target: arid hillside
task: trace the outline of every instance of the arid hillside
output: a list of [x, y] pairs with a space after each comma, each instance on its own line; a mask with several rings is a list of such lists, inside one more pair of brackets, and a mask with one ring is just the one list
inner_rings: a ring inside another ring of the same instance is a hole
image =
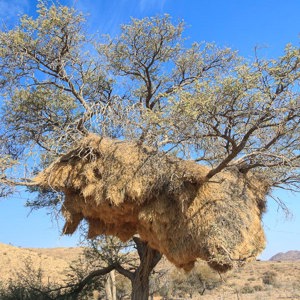
[[66, 249], [68, 248], [38, 249], [26, 249], [0, 243], [0, 277], [2, 282], [6, 282], [10, 278], [14, 279], [18, 273], [22, 273], [27, 269], [33, 267], [36, 271], [40, 268], [44, 271], [50, 281], [60, 281], [65, 279], [64, 273], [68, 270], [70, 261], [80, 254], [80, 248], [74, 248]]
[[[209, 269], [205, 264], [199, 263], [193, 272], [187, 275], [183, 272], [170, 265], [167, 261], [162, 260], [156, 270], [164, 275], [157, 280], [152, 281], [152, 289], [156, 299], [172, 299], [203, 299], [207, 300], [220, 299], [258, 300], [285, 299], [300, 299], [300, 261], [258, 261], [247, 264], [243, 267], [232, 271], [220, 277], [218, 273]], [[35, 270], [42, 269], [48, 281], [63, 282], [66, 278], [65, 274], [69, 271], [69, 265], [83, 253], [83, 248], [24, 249], [0, 243], [0, 283], [8, 282], [9, 278], [13, 279], [25, 270], [34, 266]], [[124, 279], [117, 277], [118, 281], [122, 282], [121, 286], [124, 286]]]
[[270, 261], [300, 261], [300, 251], [296, 251], [294, 250], [295, 251], [290, 251], [283, 253], [281, 252], [275, 255], [270, 258]]

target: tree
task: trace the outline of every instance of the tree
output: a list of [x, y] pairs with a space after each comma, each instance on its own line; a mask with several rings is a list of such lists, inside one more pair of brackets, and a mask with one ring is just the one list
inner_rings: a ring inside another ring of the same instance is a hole
[[[94, 272], [87, 272], [87, 276], [79, 280], [79, 284], [75, 285], [75, 290], [79, 292], [80, 288], [84, 288], [95, 278], [100, 277], [97, 273], [106, 268], [110, 268], [111, 267], [130, 281], [132, 289], [132, 299], [148, 299], [149, 291], [149, 280], [151, 273], [161, 258], [161, 254], [157, 251], [148, 247], [146, 243], [142, 242], [139, 238], [135, 237], [128, 243], [122, 243], [116, 237], [99, 237], [89, 241], [90, 246], [86, 249], [86, 261], [92, 265]], [[138, 258], [132, 250], [137, 249]], [[90, 274], [96, 274], [93, 276]], [[110, 290], [113, 287], [109, 287]]]
[[[0, 193], [4, 196], [12, 192], [15, 186], [24, 185], [36, 190], [32, 185], [32, 176], [72, 148], [75, 142], [91, 132], [103, 136], [128, 140], [185, 159], [190, 159], [210, 167], [205, 177], [205, 182], [211, 181], [220, 171], [234, 169], [243, 174], [258, 174], [273, 188], [299, 190], [300, 141], [299, 132], [300, 113], [299, 86], [300, 69], [299, 65], [300, 53], [299, 48], [287, 44], [284, 54], [277, 59], [264, 60], [257, 57], [250, 62], [238, 56], [237, 52], [227, 48], [222, 49], [212, 44], [196, 43], [186, 49], [182, 36], [184, 22], [173, 24], [169, 16], [146, 18], [141, 20], [133, 19], [130, 24], [121, 26], [121, 36], [114, 38], [100, 38], [86, 34], [84, 15], [75, 10], [61, 5], [50, 5], [40, 0], [37, 11], [38, 15], [36, 19], [25, 15], [21, 17], [19, 25], [12, 29], [3, 29], [0, 34], [0, 85], [2, 97], [1, 124]], [[42, 190], [37, 200], [30, 203], [35, 206], [61, 206], [60, 198], [51, 190]], [[136, 240], [142, 258], [145, 252], [153, 259], [153, 266], [159, 255], [145, 243]], [[146, 299], [148, 287], [143, 278], [144, 292], [140, 291], [132, 299]], [[144, 275], [149, 276], [149, 269]]]

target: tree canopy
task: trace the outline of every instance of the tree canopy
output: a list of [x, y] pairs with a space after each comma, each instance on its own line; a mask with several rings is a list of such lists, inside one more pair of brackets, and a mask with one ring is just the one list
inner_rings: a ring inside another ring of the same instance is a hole
[[[297, 190], [299, 186], [300, 143], [299, 132], [299, 83], [300, 71], [299, 64], [300, 52], [298, 47], [287, 45], [282, 56], [276, 59], [261, 59], [258, 54], [250, 61], [240, 57], [236, 51], [205, 43], [195, 43], [188, 47], [182, 35], [185, 26], [183, 22], [173, 23], [170, 16], [148, 17], [141, 20], [132, 19], [130, 23], [122, 26], [120, 35], [116, 37], [89, 35], [86, 29], [84, 16], [72, 8], [54, 4], [49, 6], [41, 0], [38, 5], [38, 15], [35, 19], [26, 15], [21, 16], [19, 25], [11, 29], [4, 28], [0, 34], [0, 85], [3, 102], [1, 113], [1, 173], [2, 193], [9, 192], [6, 186], [19, 181], [28, 182], [35, 170], [46, 166], [56, 157], [66, 152], [74, 142], [89, 132], [93, 132], [103, 136], [132, 140], [176, 155], [185, 159], [191, 159], [211, 167], [207, 175], [207, 181], [223, 169], [235, 166], [243, 173], [250, 171], [265, 174], [273, 187], [282, 187]], [[14, 165], [19, 171], [9, 172]], [[38, 164], [32, 164], [34, 158]]]

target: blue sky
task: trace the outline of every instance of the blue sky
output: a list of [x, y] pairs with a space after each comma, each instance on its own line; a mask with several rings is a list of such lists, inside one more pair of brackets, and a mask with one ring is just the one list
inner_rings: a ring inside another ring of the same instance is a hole
[[[189, 37], [189, 42], [198, 41], [214, 42], [221, 47], [226, 46], [239, 51], [240, 55], [252, 59], [254, 55], [254, 48], [259, 46], [261, 56], [274, 58], [281, 55], [286, 44], [291, 43], [299, 46], [300, 22], [299, 14], [300, 8], [300, 0], [294, 0], [202, 0], [62, 0], [61, 4], [73, 5], [88, 14], [87, 21], [91, 32], [107, 33], [114, 35], [118, 33], [120, 24], [129, 22], [131, 17], [139, 18], [167, 13], [171, 15], [175, 21], [183, 19], [187, 25], [185, 36]], [[48, 247], [75, 246], [79, 236], [67, 237], [61, 237], [60, 232], [62, 222], [47, 214], [47, 210], [42, 210], [31, 213], [23, 205], [28, 194], [22, 192], [9, 199], [0, 200], [0, 242], [25, 247]], [[263, 221], [268, 243], [266, 249], [261, 255], [261, 259], [267, 259], [276, 253], [291, 250], [300, 250], [300, 194], [292, 194], [285, 191], [280, 191], [275, 194], [286, 202], [293, 215], [286, 218], [283, 212], [278, 209], [278, 205], [273, 200], [269, 200], [268, 211]], [[17, 20], [17, 16], [22, 13], [35, 15], [36, 0], [0, 0], [0, 15], [1, 23], [13, 24]]]

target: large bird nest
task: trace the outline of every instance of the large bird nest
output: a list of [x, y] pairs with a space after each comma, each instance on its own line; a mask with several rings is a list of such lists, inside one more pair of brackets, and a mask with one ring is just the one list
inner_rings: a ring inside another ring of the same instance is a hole
[[90, 134], [87, 138], [83, 139], [74, 150], [63, 156], [35, 178], [38, 185], [44, 188], [52, 188], [65, 194], [62, 212], [66, 220], [63, 233], [72, 235], [83, 218], [89, 223], [89, 238], [104, 234], [118, 236], [123, 242], [137, 234], [153, 248], [165, 255], [175, 265], [186, 270], [190, 270], [197, 258], [206, 260], [210, 266], [219, 271], [225, 271], [233, 267], [235, 263], [254, 258], [261, 252], [265, 244], [265, 239], [261, 223], [261, 216], [265, 206], [265, 196], [269, 189], [268, 184], [251, 174], [242, 174], [235, 170], [222, 171], [207, 182], [203, 179], [210, 169], [193, 162], [179, 159], [134, 143], [103, 138]]

